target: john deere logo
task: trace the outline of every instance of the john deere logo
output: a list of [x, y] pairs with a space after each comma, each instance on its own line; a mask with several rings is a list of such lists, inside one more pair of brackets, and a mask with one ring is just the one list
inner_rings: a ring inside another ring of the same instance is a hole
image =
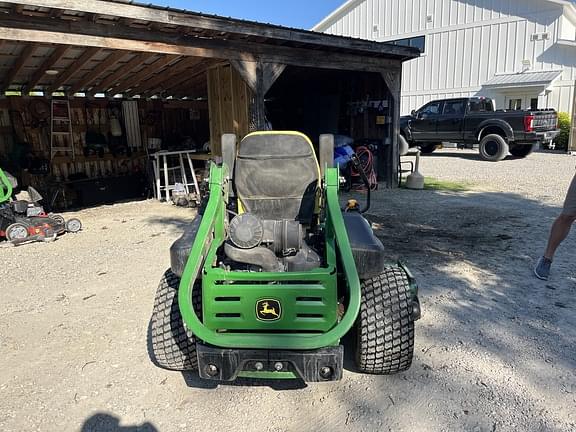
[[280, 319], [281, 315], [281, 306], [279, 300], [269, 299], [262, 299], [257, 301], [256, 306], [256, 315], [258, 320], [265, 321], [274, 321]]

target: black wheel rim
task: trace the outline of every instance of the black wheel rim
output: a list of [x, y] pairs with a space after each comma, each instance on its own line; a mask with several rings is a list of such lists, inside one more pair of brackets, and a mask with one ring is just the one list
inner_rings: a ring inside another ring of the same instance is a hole
[[485, 153], [490, 156], [494, 156], [498, 153], [499, 149], [499, 144], [495, 141], [490, 141], [486, 142], [485, 147], [484, 145]]

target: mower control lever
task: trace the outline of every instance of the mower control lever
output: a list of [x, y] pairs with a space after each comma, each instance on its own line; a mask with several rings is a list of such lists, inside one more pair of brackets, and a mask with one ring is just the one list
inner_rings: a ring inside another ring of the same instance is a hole
[[359, 212], [364, 213], [368, 211], [371, 205], [371, 187], [370, 182], [361, 164], [359, 159], [355, 153], [351, 157], [351, 162], [353, 167], [359, 174], [367, 190], [367, 198], [366, 205]]

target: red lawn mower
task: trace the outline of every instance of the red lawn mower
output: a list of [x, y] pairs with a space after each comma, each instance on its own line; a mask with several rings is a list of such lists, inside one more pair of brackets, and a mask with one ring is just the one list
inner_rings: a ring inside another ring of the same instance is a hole
[[66, 220], [60, 215], [45, 212], [43, 208], [39, 203], [43, 197], [32, 187], [27, 188], [30, 200], [11, 200], [13, 188], [17, 186], [15, 178], [5, 173], [0, 168], [0, 238], [5, 238], [14, 244], [19, 244], [32, 241], [52, 241], [60, 234], [67, 232], [76, 233], [82, 229], [81, 221], [76, 218]]

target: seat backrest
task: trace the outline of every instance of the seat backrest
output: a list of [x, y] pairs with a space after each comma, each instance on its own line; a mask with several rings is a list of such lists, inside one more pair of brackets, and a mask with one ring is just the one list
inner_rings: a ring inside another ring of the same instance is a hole
[[320, 170], [312, 143], [305, 135], [297, 132], [269, 131], [251, 133], [242, 140], [239, 147], [234, 174], [235, 187], [241, 204], [244, 210], [255, 214], [264, 219], [282, 219], [297, 220], [305, 224], [310, 223], [314, 214], [317, 191], [319, 186]]

